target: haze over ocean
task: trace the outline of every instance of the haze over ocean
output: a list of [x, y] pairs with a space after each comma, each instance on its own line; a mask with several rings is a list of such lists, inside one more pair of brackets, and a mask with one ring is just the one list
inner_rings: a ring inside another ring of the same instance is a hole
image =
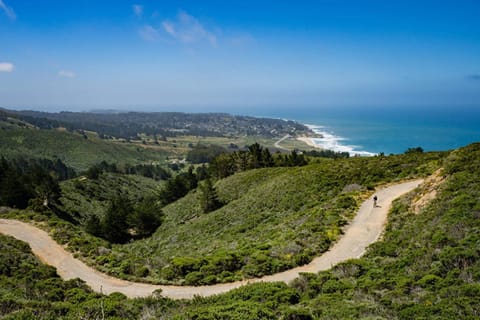
[[281, 118], [295, 120], [305, 124], [317, 126], [316, 130], [323, 133], [326, 138], [315, 141], [321, 146], [338, 151], [346, 151], [363, 155], [371, 153], [402, 153], [410, 147], [420, 146], [426, 151], [432, 151], [449, 150], [480, 141], [480, 108], [470, 107], [442, 107], [418, 108], [414, 107], [376, 108], [365, 108], [343, 108], [275, 109], [252, 111], [251, 115], [257, 116]]

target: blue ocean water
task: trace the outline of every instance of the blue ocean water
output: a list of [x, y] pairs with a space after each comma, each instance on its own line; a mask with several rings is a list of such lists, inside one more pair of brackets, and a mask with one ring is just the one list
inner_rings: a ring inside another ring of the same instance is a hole
[[480, 142], [480, 107], [466, 107], [416, 108], [412, 107], [398, 108], [378, 108], [347, 108], [269, 109], [252, 112], [251, 115], [295, 120], [302, 123], [314, 126], [314, 130], [322, 134], [325, 138], [314, 141], [320, 146], [338, 151], [347, 151], [353, 154], [368, 155], [382, 152], [386, 154], [395, 153], [402, 153], [410, 147], [421, 147], [426, 151], [435, 151], [448, 150], [464, 146], [474, 142]]

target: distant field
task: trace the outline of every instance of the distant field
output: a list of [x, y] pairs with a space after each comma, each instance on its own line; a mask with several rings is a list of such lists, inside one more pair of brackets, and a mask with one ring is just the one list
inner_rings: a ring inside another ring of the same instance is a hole
[[[255, 143], [257, 143], [272, 150], [276, 150], [275, 144], [282, 136], [271, 138], [259, 136], [222, 137], [211, 137], [191, 136], [185, 135], [187, 136], [168, 137], [165, 141], [158, 141], [155, 145], [151, 136], [142, 136], [147, 144], [143, 147], [161, 150], [172, 155], [185, 156], [192, 146], [199, 143], [207, 145], [212, 144], [218, 145], [228, 149], [230, 148], [232, 144], [240, 148], [244, 148]], [[311, 150], [312, 148], [303, 142], [298, 140], [294, 136], [281, 142], [280, 146], [291, 150], [295, 149], [304, 150]], [[141, 141], [135, 141], [135, 143], [141, 143]]]

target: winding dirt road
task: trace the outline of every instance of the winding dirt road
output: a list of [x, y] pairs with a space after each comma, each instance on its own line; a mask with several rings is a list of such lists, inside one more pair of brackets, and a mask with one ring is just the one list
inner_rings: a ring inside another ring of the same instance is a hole
[[34, 254], [39, 257], [41, 261], [56, 268], [59, 275], [65, 279], [79, 278], [85, 281], [93, 290], [107, 294], [114, 292], [120, 292], [129, 297], [142, 297], [151, 295], [154, 290], [161, 289], [162, 295], [174, 299], [189, 299], [195, 296], [208, 296], [223, 293], [250, 283], [279, 281], [287, 283], [298, 277], [300, 273], [308, 272], [313, 273], [328, 269], [337, 264], [348, 259], [360, 257], [369, 245], [377, 240], [384, 228], [391, 202], [395, 199], [419, 186], [424, 180], [416, 180], [390, 186], [377, 191], [378, 200], [377, 207], [373, 209], [373, 202], [372, 198], [365, 201], [361, 206], [355, 218], [346, 228], [343, 236], [329, 251], [316, 258], [309, 264], [276, 274], [260, 278], [234, 282], [232, 283], [193, 287], [187, 286], [173, 286], [155, 285], [132, 282], [117, 279], [99, 272], [76, 259], [61, 246], [54, 241], [46, 232], [29, 224], [15, 220], [0, 219], [0, 232], [26, 242], [30, 245]]

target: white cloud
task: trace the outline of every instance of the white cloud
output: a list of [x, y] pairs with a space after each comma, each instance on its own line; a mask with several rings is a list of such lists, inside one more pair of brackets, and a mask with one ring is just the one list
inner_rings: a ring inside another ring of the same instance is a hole
[[58, 76], [68, 78], [75, 78], [76, 76], [76, 74], [74, 72], [66, 70], [61, 70], [58, 72]]
[[146, 25], [141, 28], [140, 28], [138, 32], [141, 38], [146, 41], [154, 41], [158, 39], [160, 35], [159, 34], [158, 30], [153, 27], [150, 25]]
[[162, 24], [163, 29], [170, 35], [173, 36], [175, 36], [175, 30], [174, 25], [167, 21], [162, 22]]
[[16, 19], [16, 15], [13, 9], [12, 8], [7, 6], [3, 1], [4, 0], [0, 0], [0, 9], [2, 9], [5, 13], [11, 20], [15, 20]]
[[133, 11], [135, 15], [139, 18], [141, 18], [143, 14], [143, 9], [144, 9], [143, 5], [134, 4], [133, 7]]
[[0, 72], [12, 72], [14, 69], [14, 64], [9, 62], [0, 62]]
[[200, 43], [206, 41], [211, 45], [215, 47], [217, 46], [217, 39], [216, 35], [212, 32], [208, 30], [194, 17], [190, 15], [184, 11], [181, 11], [173, 22], [166, 20], [162, 22], [162, 26], [164, 31], [169, 35], [178, 41], [185, 44], [191, 44]]

